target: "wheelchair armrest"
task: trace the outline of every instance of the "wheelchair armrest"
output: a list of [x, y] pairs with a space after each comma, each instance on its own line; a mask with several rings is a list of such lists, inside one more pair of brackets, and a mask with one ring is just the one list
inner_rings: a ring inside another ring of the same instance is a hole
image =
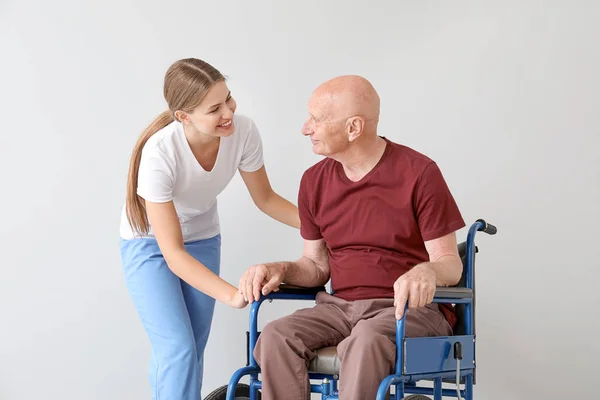
[[464, 300], [461, 302], [467, 302], [473, 298], [473, 291], [470, 289], [462, 287], [437, 287], [435, 293], [434, 302], [442, 303], [448, 300]]
[[319, 292], [326, 290], [325, 286], [313, 287], [303, 287], [286, 284], [282, 283], [279, 287], [278, 293], [297, 294], [310, 294], [315, 295]]
[[278, 291], [269, 293], [265, 296], [261, 296], [261, 300], [273, 300], [277, 299], [286, 300], [315, 300], [317, 293], [327, 290], [324, 286], [316, 287], [303, 287], [286, 284], [281, 284]]

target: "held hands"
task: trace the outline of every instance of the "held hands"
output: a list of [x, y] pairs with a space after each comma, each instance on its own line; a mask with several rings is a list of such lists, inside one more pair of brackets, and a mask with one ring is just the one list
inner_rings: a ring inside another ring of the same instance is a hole
[[266, 295], [273, 291], [277, 291], [279, 286], [282, 282], [285, 274], [283, 263], [270, 263], [252, 266], [241, 276], [239, 283], [239, 289], [244, 299], [251, 304], [255, 301], [259, 301], [261, 294]]
[[396, 308], [395, 314], [397, 319], [401, 319], [404, 313], [405, 306], [408, 300], [408, 307], [411, 309], [422, 307], [432, 302], [436, 291], [436, 275], [434, 271], [425, 264], [419, 264], [403, 275], [394, 283], [394, 305]]

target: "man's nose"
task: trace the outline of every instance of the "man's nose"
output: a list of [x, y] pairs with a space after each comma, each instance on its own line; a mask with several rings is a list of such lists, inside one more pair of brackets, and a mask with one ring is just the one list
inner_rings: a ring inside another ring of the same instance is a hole
[[307, 136], [311, 134], [312, 134], [312, 132], [311, 125], [309, 120], [307, 120], [304, 124], [301, 131], [303, 135]]

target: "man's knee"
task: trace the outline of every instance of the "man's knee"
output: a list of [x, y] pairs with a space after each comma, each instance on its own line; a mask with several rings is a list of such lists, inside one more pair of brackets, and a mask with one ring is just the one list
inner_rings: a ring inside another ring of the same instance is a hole
[[350, 336], [340, 343], [338, 347], [338, 355], [342, 361], [349, 356], [363, 358], [368, 355], [392, 359], [395, 357], [395, 352], [396, 346], [394, 342], [390, 340], [387, 336], [377, 331], [365, 321], [360, 321], [353, 329]]
[[255, 346], [254, 353], [255, 358], [259, 364], [269, 353], [269, 349], [278, 349], [278, 351], [283, 350], [287, 339], [291, 334], [289, 327], [289, 322], [287, 321], [288, 317], [283, 317], [267, 324], [261, 332]]

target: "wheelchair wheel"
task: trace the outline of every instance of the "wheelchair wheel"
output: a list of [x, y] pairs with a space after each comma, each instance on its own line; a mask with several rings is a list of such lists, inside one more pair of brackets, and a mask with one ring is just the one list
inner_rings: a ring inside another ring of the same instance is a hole
[[[249, 385], [240, 383], [236, 387], [234, 399], [237, 400], [250, 400], [250, 389]], [[204, 400], [226, 400], [227, 390], [227, 384], [216, 389], [207, 396]], [[261, 394], [259, 390], [258, 394], [257, 399], [261, 400]]]

